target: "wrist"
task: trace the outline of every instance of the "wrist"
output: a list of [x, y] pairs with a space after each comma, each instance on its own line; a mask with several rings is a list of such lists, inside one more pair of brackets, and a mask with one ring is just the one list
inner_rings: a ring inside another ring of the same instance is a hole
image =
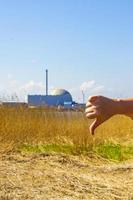
[[116, 114], [121, 114], [128, 115], [133, 114], [133, 99], [114, 99], [115, 109]]
[[123, 102], [122, 99], [113, 99], [114, 105], [114, 114], [124, 114], [123, 106]]

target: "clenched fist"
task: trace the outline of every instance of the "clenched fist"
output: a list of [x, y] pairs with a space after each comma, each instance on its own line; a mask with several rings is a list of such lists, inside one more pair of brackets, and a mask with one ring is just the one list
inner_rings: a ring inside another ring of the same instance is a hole
[[87, 118], [91, 119], [95, 119], [93, 123], [90, 126], [90, 130], [91, 134], [94, 134], [95, 129], [101, 124], [107, 120], [114, 115], [118, 113], [119, 104], [119, 100], [115, 99], [111, 99], [103, 96], [90, 96], [86, 105], [86, 108], [85, 113]]

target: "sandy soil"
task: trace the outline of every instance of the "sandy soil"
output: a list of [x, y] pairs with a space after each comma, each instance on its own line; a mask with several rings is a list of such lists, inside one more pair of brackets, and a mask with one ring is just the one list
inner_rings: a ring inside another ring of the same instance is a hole
[[87, 157], [69, 156], [61, 154], [41, 154], [23, 155], [19, 153], [8, 153], [0, 155], [0, 200], [22, 200], [26, 199], [31, 200], [82, 200], [114, 200], [112, 199], [119, 200], [121, 199], [126, 200], [133, 200], [133, 161], [128, 161], [124, 163], [112, 163], [97, 157], [91, 156]]

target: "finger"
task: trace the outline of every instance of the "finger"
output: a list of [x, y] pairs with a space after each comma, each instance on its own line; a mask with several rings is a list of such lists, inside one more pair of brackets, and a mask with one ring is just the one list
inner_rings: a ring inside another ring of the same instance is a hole
[[94, 103], [98, 98], [100, 96], [90, 96], [88, 100], [90, 103]]
[[86, 108], [89, 107], [91, 107], [93, 104], [89, 102], [86, 103]]
[[90, 107], [85, 109], [85, 113], [88, 114], [86, 113], [94, 112], [95, 111], [95, 107], [93, 106]]
[[93, 136], [94, 135], [95, 129], [104, 122], [102, 121], [104, 120], [99, 119], [101, 118], [96, 118], [92, 124], [90, 126], [90, 132]]
[[95, 112], [89, 112], [91, 113], [87, 113], [86, 116], [87, 118], [92, 119], [96, 118], [97, 116]]

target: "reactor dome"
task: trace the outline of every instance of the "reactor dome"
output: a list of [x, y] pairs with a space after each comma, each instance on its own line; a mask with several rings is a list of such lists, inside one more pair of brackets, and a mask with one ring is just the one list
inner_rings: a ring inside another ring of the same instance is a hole
[[55, 96], [58, 95], [62, 95], [71, 94], [69, 92], [63, 89], [54, 89], [53, 91], [52, 89], [51, 95]]
[[68, 102], [72, 102], [72, 97], [70, 93], [66, 90], [64, 89], [54, 89], [51, 93], [52, 96], [63, 96], [61, 97], [65, 99], [64, 100]]

